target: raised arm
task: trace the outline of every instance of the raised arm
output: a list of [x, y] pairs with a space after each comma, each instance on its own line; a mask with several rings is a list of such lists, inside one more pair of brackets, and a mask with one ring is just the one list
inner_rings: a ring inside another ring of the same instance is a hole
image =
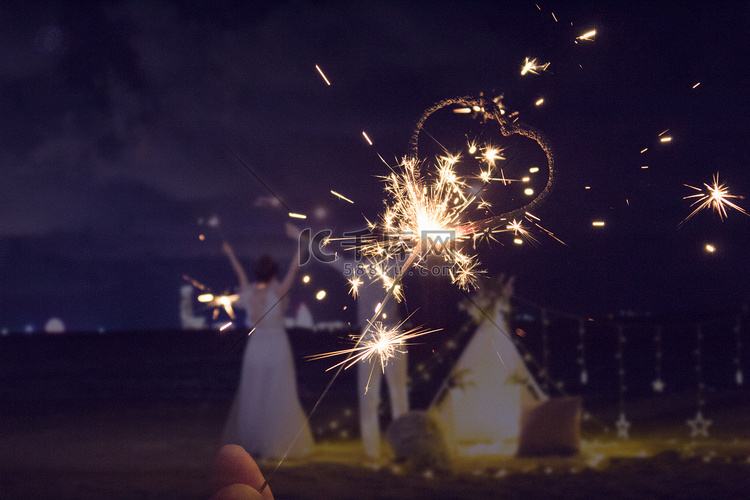
[[230, 244], [225, 241], [222, 246], [223, 250], [228, 257], [233, 268], [238, 277], [240, 288], [243, 289], [249, 285], [249, 281], [245, 270], [237, 258]]
[[[289, 291], [300, 267], [300, 246], [298, 243], [297, 248], [291, 261], [287, 272], [284, 278], [279, 285], [279, 295], [284, 295]], [[292, 224], [286, 222], [286, 235], [295, 240], [300, 237], [300, 232], [298, 228]]]

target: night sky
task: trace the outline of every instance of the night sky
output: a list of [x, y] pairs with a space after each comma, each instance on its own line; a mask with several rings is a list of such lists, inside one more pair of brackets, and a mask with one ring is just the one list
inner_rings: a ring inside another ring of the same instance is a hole
[[[464, 95], [504, 95], [504, 106], [519, 113], [519, 121], [545, 132], [555, 154], [557, 182], [551, 195], [534, 215], [566, 245], [539, 234], [540, 245], [514, 245], [506, 239], [481, 250], [480, 257], [489, 274], [515, 273], [518, 294], [531, 302], [576, 315], [598, 317], [630, 311], [675, 317], [738, 311], [750, 300], [750, 217], [731, 210], [726, 220], [706, 210], [677, 227], [691, 211], [687, 185], [703, 186], [718, 172], [733, 194], [750, 196], [749, 4], [745, 2], [437, 2], [211, 2], [48, 2], [33, 6], [3, 3], [0, 10], [0, 326], [4, 330], [41, 329], [49, 317], [61, 317], [69, 330], [178, 328], [179, 289], [185, 273], [217, 291], [230, 290], [236, 279], [220, 249], [223, 238], [231, 241], [247, 265], [262, 252], [273, 252], [285, 265], [295, 247], [283, 232], [287, 209], [310, 215], [297, 225], [343, 232], [377, 218], [383, 203], [382, 183], [376, 176], [388, 173], [380, 155], [392, 165], [407, 152], [413, 127], [423, 111], [439, 100]], [[525, 57], [551, 63], [546, 72], [520, 75]], [[575, 39], [593, 28], [597, 33], [593, 41]], [[353, 205], [333, 197], [330, 189], [348, 196]], [[332, 84], [327, 86], [314, 66], [319, 64]], [[658, 135], [667, 129], [672, 142], [661, 144]], [[603, 228], [591, 227], [595, 218], [607, 222]], [[750, 211], [750, 200], [733, 200]], [[274, 193], [285, 205], [273, 207]]]

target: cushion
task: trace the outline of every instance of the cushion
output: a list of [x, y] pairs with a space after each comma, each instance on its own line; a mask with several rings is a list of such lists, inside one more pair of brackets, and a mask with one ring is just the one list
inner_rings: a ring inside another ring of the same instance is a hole
[[517, 456], [573, 455], [580, 451], [580, 427], [582, 408], [582, 400], [581, 396], [552, 398], [537, 404], [524, 406], [521, 413], [521, 426]]

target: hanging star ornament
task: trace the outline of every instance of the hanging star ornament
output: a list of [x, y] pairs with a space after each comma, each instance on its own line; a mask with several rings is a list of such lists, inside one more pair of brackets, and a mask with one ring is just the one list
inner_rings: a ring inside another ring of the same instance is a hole
[[618, 419], [615, 424], [617, 428], [617, 437], [624, 439], [629, 439], [629, 428], [631, 424], [626, 418], [625, 414], [621, 413]]
[[659, 377], [652, 382], [652, 387], [654, 392], [662, 393], [664, 390], [665, 384]]
[[695, 418], [691, 420], [687, 420], [687, 424], [691, 429], [691, 437], [708, 437], [708, 428], [712, 423], [712, 421], [704, 418], [701, 411], [698, 411]]

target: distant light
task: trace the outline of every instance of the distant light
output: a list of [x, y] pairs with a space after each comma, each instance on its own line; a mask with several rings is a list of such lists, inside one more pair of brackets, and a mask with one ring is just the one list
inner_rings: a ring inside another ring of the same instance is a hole
[[365, 131], [362, 131], [362, 134], [363, 136], [370, 146], [374, 145], [373, 144], [369, 137]]
[[693, 89], [697, 88], [700, 84], [700, 82], [698, 82], [692, 86]]
[[0, 335], [6, 336], [9, 335], [10, 331], [8, 327], [2, 327], [4, 328], [0, 329]]
[[530, 177], [523, 177], [522, 179], [522, 183], [523, 182], [527, 183], [530, 182]]
[[208, 293], [206, 294], [202, 294], [197, 297], [198, 301], [203, 303], [207, 302], [211, 302], [214, 298], [213, 294]]
[[716, 248], [711, 244], [706, 244], [705, 246], [706, 252], [707, 250], [710, 254], [711, 253], [715, 252]]
[[326, 218], [328, 215], [328, 210], [324, 207], [317, 207], [315, 210], [315, 217], [320, 220]]
[[534, 194], [534, 190], [531, 188], [526, 188], [524, 191], [525, 194], [529, 196], [533, 195]]
[[321, 290], [317, 292], [316, 297], [317, 300], [323, 300], [326, 296], [326, 292], [325, 290]]
[[34, 332], [34, 328], [33, 324], [27, 324], [24, 328], [24, 332], [28, 334], [32, 333]]
[[226, 330], [228, 328], [232, 325], [232, 322], [229, 322], [221, 326], [219, 330], [222, 331]]
[[519, 238], [514, 238], [513, 242], [517, 245], [521, 245], [523, 244], [523, 240]]
[[589, 190], [592, 188], [589, 186], [585, 186], [584, 190], [585, 188], [585, 190]]
[[660, 142], [664, 143], [671, 142], [672, 138], [673, 137], [667, 136], [666, 137], [662, 137], [660, 138]]
[[543, 104], [545, 99], [541, 98], [539, 99], [535, 102], [536, 107], [537, 106], [539, 106]]
[[601, 227], [605, 226], [605, 222], [604, 221], [596, 220], [594, 221], [592, 221], [592, 226], [597, 227]]
[[472, 144], [469, 148], [469, 152], [470, 154], [474, 154], [475, 153], [477, 149], [476, 145], [474, 145]]
[[641, 154], [647, 151], [648, 149], [649, 148], [645, 148], [639, 152], [641, 153]]
[[200, 241], [204, 241], [205, 240], [205, 236], [204, 234], [200, 234], [198, 238], [199, 238]]
[[529, 170], [530, 173], [535, 173], [539, 171], [539, 168], [537, 167], [531, 167]]
[[52, 334], [58, 334], [65, 333], [65, 327], [63, 322], [60, 318], [54, 317], [49, 319], [45, 325], [44, 329], [45, 333]]
[[306, 215], [290, 212], [289, 215], [289, 217], [293, 218], [306, 219], [307, 217]]
[[305, 275], [304, 277], [303, 275], [302, 282], [305, 283], [309, 283], [311, 279], [309, 275]]
[[642, 168], [640, 169], [646, 169], [650, 168], [646, 165], [644, 165], [640, 167]]

